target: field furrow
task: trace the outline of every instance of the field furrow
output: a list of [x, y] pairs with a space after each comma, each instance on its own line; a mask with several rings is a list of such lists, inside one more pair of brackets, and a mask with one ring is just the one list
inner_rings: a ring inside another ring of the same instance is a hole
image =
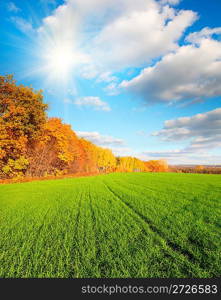
[[[115, 197], [121, 201], [133, 212], [134, 216], [136, 215], [145, 222], [153, 233], [157, 235], [161, 238], [163, 243], [166, 247], [166, 248], [170, 248], [171, 252], [174, 252], [173, 255], [176, 253], [180, 256], [181, 254], [181, 260], [185, 260], [188, 259], [190, 264], [195, 261], [197, 262], [195, 258], [192, 253], [187, 250], [183, 250], [180, 246], [180, 245], [175, 243], [168, 239], [168, 237], [160, 230], [154, 224], [151, 220], [137, 210], [121, 197], [108, 187], [108, 189], [112, 192]], [[192, 275], [194, 274], [194, 270], [190, 269], [189, 271]], [[197, 271], [199, 271], [199, 267], [198, 266]]]

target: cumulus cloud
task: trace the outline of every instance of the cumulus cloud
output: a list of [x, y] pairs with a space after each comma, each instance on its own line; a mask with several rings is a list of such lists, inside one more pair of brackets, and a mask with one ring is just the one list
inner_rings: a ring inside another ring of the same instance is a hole
[[89, 96], [87, 97], [83, 97], [77, 98], [74, 102], [75, 105], [82, 107], [91, 107], [95, 109], [95, 110], [110, 111], [111, 109], [108, 104], [107, 102], [102, 101], [99, 97]]
[[109, 147], [114, 146], [120, 146], [124, 145], [124, 141], [122, 139], [111, 137], [113, 136], [101, 135], [100, 133], [96, 132], [86, 132], [78, 131], [76, 132], [78, 136], [88, 140], [95, 144], [99, 146]]
[[194, 115], [190, 117], [183, 117], [172, 120], [165, 121], [163, 129], [152, 133], [153, 136], [158, 137], [164, 141], [178, 144], [180, 142], [186, 142], [188, 146], [172, 150], [150, 151], [144, 151], [136, 156], [144, 160], [159, 159], [166, 159], [171, 164], [221, 164], [221, 154], [211, 154], [211, 151], [216, 151], [220, 153], [221, 147], [221, 108], [219, 108], [208, 112]]
[[201, 43], [203, 39], [208, 39], [214, 36], [220, 35], [221, 33], [221, 27], [216, 28], [212, 28], [206, 27], [201, 30], [202, 31], [192, 33], [187, 36], [185, 40], [188, 42], [192, 43], [199, 44]]
[[186, 45], [179, 48], [175, 53], [171, 53], [163, 57], [162, 60], [152, 67], [147, 67], [136, 77], [128, 81], [123, 81], [120, 85], [120, 87], [137, 94], [148, 102], [169, 102], [194, 99], [198, 99], [208, 97], [213, 97], [221, 95], [221, 42], [212, 39], [204, 38], [199, 41], [199, 45]]
[[[71, 71], [76, 72], [78, 76], [90, 79], [96, 78], [96, 83], [103, 82], [108, 83], [105, 91], [112, 95], [126, 91], [131, 92], [146, 102], [159, 102], [172, 103], [178, 101], [182, 102], [195, 103], [204, 99], [221, 95], [221, 42], [212, 37], [221, 34], [221, 28], [205, 28], [201, 31], [189, 34], [184, 45], [180, 47], [179, 42], [186, 29], [192, 25], [197, 18], [197, 14], [190, 10], [184, 10], [172, 7], [180, 2], [179, 0], [120, 0], [113, 2], [113, 0], [66, 0], [63, 4], [58, 6], [51, 15], [43, 19], [42, 24], [38, 29], [39, 45], [43, 45], [40, 49], [41, 55], [47, 60], [53, 49], [60, 50], [52, 52], [56, 58], [59, 54], [58, 68], [62, 67], [62, 60], [60, 53], [64, 52], [68, 54], [68, 59], [64, 59], [64, 64], [68, 71], [68, 76], [73, 75]], [[118, 71], [123, 72], [133, 67], [138, 68], [143, 68], [139, 75], [129, 80], [124, 80], [119, 84], [115, 75]], [[22, 31], [26, 33], [33, 33], [33, 26], [22, 18], [13, 18], [14, 23]], [[44, 58], [42, 68], [47, 70]], [[49, 64], [50, 73], [51, 69]]]
[[54, 44], [60, 44], [69, 41], [74, 53], [73, 58], [77, 59], [79, 63], [83, 64], [81, 74], [89, 79], [98, 76], [98, 81], [103, 79], [109, 81], [113, 79], [111, 73], [127, 67], [136, 66], [149, 63], [154, 58], [175, 50], [178, 46], [178, 42], [184, 32], [196, 19], [196, 12], [185, 10], [176, 10], [167, 4], [176, 4], [171, 0], [164, 5], [156, 0], [119, 0], [115, 3], [111, 0], [67, 0], [65, 3], [57, 7], [50, 16], [46, 17], [43, 21], [43, 25], [38, 30], [42, 40], [46, 39], [46, 44], [50, 41]]
[[[137, 66], [151, 62], [153, 58], [158, 57], [176, 49], [178, 47], [177, 43], [186, 28], [191, 25], [196, 19], [196, 14], [191, 11], [180, 11], [178, 12], [171, 8], [167, 7], [162, 9], [153, 2], [152, 5], [139, 11], [135, 10], [135, 9], [128, 14], [123, 14], [104, 26], [92, 41], [92, 51], [90, 51], [91, 56], [98, 65], [102, 63], [106, 65], [111, 69], [118, 70], [122, 68]], [[95, 59], [98, 58], [99, 62]]]
[[201, 152], [217, 148], [221, 148], [221, 108], [220, 108], [204, 113], [195, 115], [191, 117], [184, 117], [173, 120], [169, 120], [164, 123], [164, 127], [162, 130], [152, 133], [153, 136], [157, 136], [161, 138], [165, 141], [176, 141], [190, 140], [190, 145], [185, 149], [185, 152]]

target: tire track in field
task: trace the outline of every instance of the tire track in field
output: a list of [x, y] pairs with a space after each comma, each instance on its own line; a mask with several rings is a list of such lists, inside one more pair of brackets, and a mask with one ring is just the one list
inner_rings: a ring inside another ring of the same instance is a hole
[[[187, 250], [182, 248], [177, 244], [167, 238], [165, 234], [156, 227], [150, 219], [143, 215], [133, 207], [115, 192], [105, 183], [104, 183], [108, 190], [123, 203], [133, 212], [145, 222], [153, 232], [157, 233], [166, 243], [167, 246], [172, 250], [186, 257], [192, 263], [198, 264], [198, 265], [204, 272], [205, 268], [205, 264], [196, 258], [192, 253]], [[213, 272], [213, 276], [217, 276], [217, 274]]]
[[[180, 208], [176, 208], [175, 212], [181, 213], [181, 211], [186, 210], [186, 207], [193, 207], [198, 204], [195, 202], [191, 200], [195, 200], [199, 201], [199, 198], [197, 198], [189, 199], [187, 198], [184, 200], [189, 202], [185, 204], [185, 205]], [[154, 191], [154, 190], [150, 188], [136, 183], [129, 182], [128, 181], [129, 185], [133, 186], [134, 185], [139, 187], [140, 188], [144, 188], [142, 189], [147, 190]], [[213, 226], [212, 230], [216, 232], [218, 234], [220, 234], [220, 232], [217, 227], [216, 224], [206, 221], [204, 217], [203, 219], [203, 222], [211, 226], [211, 225], [215, 225], [215, 229]], [[194, 247], [195, 247], [198, 245], [197, 242], [194, 241], [189, 239], [189, 243]], [[121, 186], [126, 189], [129, 190], [128, 186], [122, 182], [120, 182]], [[201, 205], [205, 207], [208, 207], [206, 203], [202, 202], [200, 202], [200, 206]], [[151, 195], [156, 199], [158, 199], [155, 195]], [[133, 190], [134, 193], [135, 191], [138, 195], [138, 192]], [[145, 196], [145, 193], [142, 193], [143, 196]], [[115, 182], [117, 183], [116, 180]], [[183, 194], [185, 194], [184, 192]]]
[[124, 200], [105, 183], [104, 183], [108, 190], [118, 199], [128, 208], [134, 213], [148, 225], [151, 230], [163, 239], [168, 247], [173, 251], [182, 255], [186, 257], [189, 261], [198, 263], [201, 268], [204, 269], [200, 262], [196, 260], [196, 259], [192, 253], [191, 253], [187, 250], [183, 250], [179, 245], [175, 243], [170, 240], [168, 240], [164, 233], [159, 230], [153, 223], [150, 219], [143, 215], [138, 211], [132, 207], [129, 203]]
[[[143, 190], [149, 191], [152, 192], [151, 197], [155, 199], [159, 200], [159, 197], [157, 197], [156, 192], [159, 192], [159, 189], [154, 189], [149, 187], [145, 185], [143, 185], [128, 181], [127, 183], [132, 186], [136, 186]], [[189, 204], [192, 204], [191, 198], [190, 200], [186, 195], [186, 193], [182, 192], [181, 192], [185, 197], [185, 201], [188, 201]], [[130, 190], [126, 184], [122, 184], [125, 182], [120, 181], [120, 185], [124, 188], [128, 190]], [[161, 191], [161, 194], [163, 194], [167, 195], [168, 193], [168, 191]], [[142, 196], [146, 196], [146, 194], [142, 192], [141, 191]], [[132, 191], [135, 192], [138, 194], [139, 193], [135, 190]], [[179, 209], [181, 208], [177, 208], [177, 211], [181, 210]], [[117, 183], [119, 182], [115, 181], [116, 184], [119, 184]], [[173, 191], [176, 191], [174, 188]]]

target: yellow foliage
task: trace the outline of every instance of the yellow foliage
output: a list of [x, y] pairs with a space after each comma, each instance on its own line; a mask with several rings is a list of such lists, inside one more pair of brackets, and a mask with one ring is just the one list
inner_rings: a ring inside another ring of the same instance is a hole
[[23, 172], [24, 171], [26, 170], [28, 165], [29, 165], [29, 162], [25, 157], [21, 156], [18, 160], [9, 159], [7, 163], [2, 169], [3, 173], [9, 177], [17, 177], [17, 174], [19, 177], [24, 175]]
[[[162, 160], [153, 160], [148, 162], [144, 162], [134, 157], [115, 157], [111, 150], [97, 146], [86, 140], [77, 137], [70, 125], [65, 124], [58, 118], [47, 118], [46, 113], [47, 105], [43, 103], [42, 91], [35, 91], [31, 88], [26, 87], [22, 85], [17, 86], [12, 76], [0, 76], [0, 178], [10, 178], [26, 176], [33, 177], [33, 176], [44, 177], [49, 175], [60, 176], [67, 174], [84, 172], [89, 173], [104, 173], [117, 171], [124, 172], [164, 172], [168, 170], [168, 166], [166, 162]], [[196, 170], [203, 170], [199, 165]]]

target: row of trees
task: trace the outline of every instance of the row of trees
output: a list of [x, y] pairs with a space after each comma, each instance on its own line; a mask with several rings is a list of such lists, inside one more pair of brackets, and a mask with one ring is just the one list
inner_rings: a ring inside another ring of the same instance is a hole
[[182, 173], [189, 173], [206, 174], [221, 174], [221, 166], [214, 166], [204, 165], [206, 166], [200, 165], [191, 165], [193, 166], [184, 165], [178, 166], [180, 165], [176, 166], [170, 166], [170, 170], [171, 172]]
[[41, 177], [51, 175], [61, 175], [77, 173], [93, 173], [122, 172], [133, 172], [150, 171], [154, 172], [163, 171], [167, 171], [168, 167], [165, 161], [154, 161], [144, 162], [136, 158], [130, 157], [120, 157], [116, 158], [110, 150], [99, 147], [88, 141], [78, 137], [68, 124], [64, 124], [59, 118], [48, 118], [46, 112], [48, 107], [43, 101], [42, 91], [37, 92], [30, 88], [21, 85], [17, 86], [12, 76], [0, 76], [0, 178]]

